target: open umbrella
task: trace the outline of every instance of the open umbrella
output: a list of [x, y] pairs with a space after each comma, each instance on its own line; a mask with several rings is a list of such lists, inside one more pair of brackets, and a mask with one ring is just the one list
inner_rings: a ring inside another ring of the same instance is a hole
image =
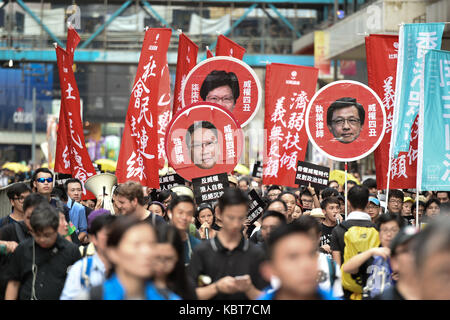
[[96, 164], [101, 166], [101, 170], [104, 171], [116, 172], [117, 163], [116, 161], [109, 159], [99, 159], [95, 161]]
[[249, 175], [250, 173], [250, 169], [245, 166], [244, 165], [239, 163], [234, 169], [234, 171], [242, 175]]
[[[344, 185], [345, 183], [345, 171], [341, 170], [332, 170], [329, 177], [329, 181], [334, 180], [336, 180], [340, 185]], [[360, 183], [357, 178], [355, 178], [352, 174], [348, 173], [347, 174], [347, 181], [351, 181], [349, 180], [356, 182], [357, 184], [361, 184]]]
[[31, 170], [26, 166], [20, 163], [14, 162], [6, 162], [2, 167], [3, 169], [7, 169], [15, 172], [16, 173], [23, 172], [27, 172]]

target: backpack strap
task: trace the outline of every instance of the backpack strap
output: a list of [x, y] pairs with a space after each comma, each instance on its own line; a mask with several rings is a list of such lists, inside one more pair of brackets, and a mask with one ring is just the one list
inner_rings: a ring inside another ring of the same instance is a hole
[[26, 238], [25, 234], [22, 228], [19, 224], [20, 223], [13, 223], [19, 243], [20, 243], [27, 239]]
[[330, 290], [333, 291], [334, 284], [336, 279], [336, 268], [334, 260], [333, 260], [328, 256], [327, 255], [327, 260], [329, 269], [330, 285]]
[[81, 277], [80, 281], [82, 286], [86, 288], [88, 288], [90, 285], [89, 277], [90, 275], [91, 267], [92, 269], [93, 257], [91, 256], [84, 259], [83, 258], [83, 263]]
[[103, 284], [100, 285], [92, 287], [89, 293], [90, 299], [91, 300], [103, 300]]

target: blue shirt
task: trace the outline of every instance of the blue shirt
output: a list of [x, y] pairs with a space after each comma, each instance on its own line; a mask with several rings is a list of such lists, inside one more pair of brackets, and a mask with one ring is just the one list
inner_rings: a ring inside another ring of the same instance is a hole
[[69, 198], [67, 205], [70, 210], [69, 213], [70, 220], [74, 225], [77, 229], [77, 233], [87, 232], [87, 223], [85, 211], [85, 207], [79, 203], [76, 202]]
[[67, 276], [65, 283], [64, 288], [60, 297], [60, 300], [71, 300], [75, 299], [82, 293], [85, 288], [82, 284], [82, 275], [86, 273], [87, 265], [87, 259], [90, 258], [92, 259], [92, 264], [88, 275], [89, 279], [89, 283], [90, 287], [99, 285], [103, 283], [105, 279], [105, 267], [103, 263], [99, 257], [96, 252], [92, 257], [86, 257], [76, 262], [70, 269]]
[[[331, 292], [322, 290], [318, 287], [317, 291], [318, 297], [319, 295], [320, 300], [340, 300], [333, 296]], [[273, 291], [265, 292], [259, 297], [255, 300], [274, 300], [275, 297], [278, 291], [277, 289], [277, 291]]]

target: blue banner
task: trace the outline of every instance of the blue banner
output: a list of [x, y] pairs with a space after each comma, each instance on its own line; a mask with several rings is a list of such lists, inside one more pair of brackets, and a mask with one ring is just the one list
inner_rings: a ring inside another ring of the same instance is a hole
[[419, 144], [417, 185], [419, 190], [430, 191], [446, 191], [450, 190], [450, 51], [431, 50], [425, 55], [423, 72], [424, 76], [421, 85], [421, 93], [423, 100], [421, 101], [419, 113]]
[[394, 125], [392, 133], [392, 153], [396, 158], [400, 152], [408, 152], [410, 144], [411, 129], [419, 110], [420, 96], [420, 83], [422, 76], [424, 54], [429, 50], [434, 49], [441, 49], [441, 44], [442, 36], [445, 25], [444, 23], [419, 23], [415, 24], [405, 24], [400, 27], [396, 87], [394, 110]]

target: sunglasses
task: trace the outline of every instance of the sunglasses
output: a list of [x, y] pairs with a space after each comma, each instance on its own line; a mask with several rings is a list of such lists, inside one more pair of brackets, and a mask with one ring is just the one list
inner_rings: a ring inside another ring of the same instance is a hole
[[39, 183], [45, 183], [46, 180], [49, 184], [50, 183], [53, 182], [53, 178], [38, 178], [36, 181]]

